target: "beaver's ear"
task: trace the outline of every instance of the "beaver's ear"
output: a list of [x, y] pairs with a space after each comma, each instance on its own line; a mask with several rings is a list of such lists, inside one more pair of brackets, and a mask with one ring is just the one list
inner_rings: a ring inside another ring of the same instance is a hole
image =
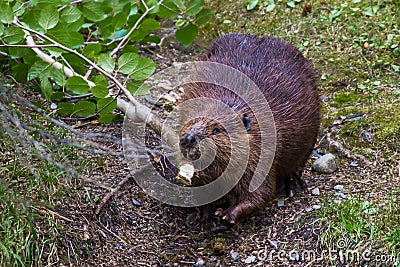
[[245, 127], [247, 131], [250, 131], [251, 129], [251, 122], [250, 117], [246, 114], [245, 114], [242, 116], [242, 120]]

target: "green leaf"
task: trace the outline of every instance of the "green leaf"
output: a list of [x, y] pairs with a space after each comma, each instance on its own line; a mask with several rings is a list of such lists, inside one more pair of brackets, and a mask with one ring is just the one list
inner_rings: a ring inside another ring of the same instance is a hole
[[12, 67], [12, 71], [13, 77], [14, 78], [18, 81], [22, 83], [26, 83], [27, 81], [27, 76], [30, 66], [31, 65], [27, 64], [19, 63]]
[[157, 30], [161, 27], [160, 26], [159, 22], [151, 18], [147, 18], [142, 22], [140, 27], [148, 31], [153, 30]]
[[76, 115], [83, 117], [88, 117], [95, 114], [96, 110], [96, 104], [90, 101], [85, 100], [81, 100], [75, 104], [74, 111]]
[[335, 10], [332, 10], [329, 16], [329, 21], [332, 22], [342, 14], [342, 9], [338, 10], [334, 9]]
[[107, 87], [99, 85], [95, 85], [97, 86], [92, 87], [90, 90], [94, 96], [98, 98], [102, 98], [106, 97], [109, 93], [109, 89], [108, 91]]
[[110, 72], [114, 71], [115, 66], [115, 62], [113, 58], [110, 55], [106, 54], [101, 54], [98, 59], [97, 62], [97, 64], [105, 70], [105, 71]]
[[[84, 22], [84, 18], [82, 15], [78, 20], [72, 23], [68, 23], [68, 30], [72, 32], [77, 32], [83, 28]], [[68, 22], [60, 21], [62, 22], [58, 24], [64, 25], [66, 24], [63, 24]]]
[[10, 58], [14, 59], [18, 58], [22, 58], [23, 57], [29, 53], [29, 49], [17, 47], [9, 47], [9, 53]]
[[94, 77], [94, 82], [97, 86], [101, 86], [106, 87], [108, 86], [108, 82], [106, 77], [103, 75], [98, 75]]
[[127, 34], [127, 30], [125, 29], [120, 29], [122, 30], [118, 30], [109, 36], [108, 35], [108, 39], [116, 41], [123, 39], [126, 35]]
[[30, 0], [29, 3], [29, 5], [33, 7], [34, 6], [36, 6], [40, 4], [43, 5], [47, 5], [51, 4], [58, 5], [61, 3], [61, 0], [53, 0], [55, 1], [51, 0]]
[[113, 97], [109, 97], [107, 98], [103, 98], [98, 100], [97, 103], [97, 109], [100, 115], [107, 114], [111, 112], [116, 108], [117, 102]]
[[73, 103], [69, 103], [63, 102], [61, 103], [59, 103], [57, 107], [57, 112], [58, 114], [63, 116], [66, 115], [72, 115], [74, 113], [75, 109], [75, 105]]
[[128, 45], [126, 46], [125, 46], [122, 52], [125, 53], [136, 53], [137, 55], [138, 51], [138, 48], [134, 45]]
[[146, 37], [142, 40], [139, 42], [142, 44], [148, 43], [152, 43], [159, 44], [161, 42], [161, 38], [158, 36], [148, 36]]
[[39, 31], [43, 31], [43, 29], [38, 23], [39, 18], [40, 14], [40, 8], [34, 8], [32, 9], [27, 9], [27, 10], [20, 19], [21, 21], [32, 29]]
[[275, 10], [276, 5], [273, 3], [269, 5], [266, 7], [266, 12], [269, 12], [273, 10], [274, 8]]
[[18, 3], [15, 3], [13, 7], [13, 11], [15, 12], [14, 15], [20, 17], [24, 14], [27, 9], [27, 5], [26, 7], [25, 3], [21, 3], [17, 2]]
[[127, 84], [127, 88], [130, 93], [135, 96], [138, 95], [145, 95], [150, 93], [150, 90], [147, 85], [140, 81], [134, 81]]
[[87, 94], [90, 88], [87, 82], [81, 77], [78, 76], [74, 76], [67, 79], [65, 86], [68, 88], [73, 92], [76, 94], [80, 95], [83, 94]]
[[125, 53], [120, 56], [118, 60], [118, 67], [120, 72], [124, 74], [130, 74], [136, 67], [139, 61], [138, 58], [139, 58], [137, 54], [135, 53]]
[[[167, 0], [163, 2], [163, 3], [160, 7], [157, 13], [157, 16], [161, 18], [175, 18], [180, 13], [179, 4], [176, 3], [180, 1], [171, 0]], [[184, 9], [184, 5], [183, 8], [181, 9]]]
[[28, 81], [33, 80], [31, 79], [37, 78], [44, 74], [49, 72], [50, 68], [53, 68], [51, 64], [43, 62], [44, 61], [38, 60], [40, 61], [36, 61], [31, 67], [28, 72]]
[[177, 30], [176, 33], [176, 37], [180, 43], [181, 43], [185, 46], [187, 46], [191, 44], [194, 40], [196, 37], [198, 33], [198, 27], [195, 25], [190, 24], [186, 26]]
[[83, 16], [89, 20], [95, 22], [100, 21], [106, 18], [107, 17], [107, 13], [103, 11], [102, 5], [100, 2], [92, 1], [87, 1], [89, 2], [85, 2], [82, 8]]
[[92, 58], [96, 55], [101, 52], [102, 48], [102, 45], [100, 44], [89, 44], [84, 48], [83, 53], [86, 57], [88, 57]]
[[56, 6], [52, 5], [46, 5], [45, 7], [41, 9], [41, 11], [38, 22], [41, 27], [45, 30], [51, 29], [55, 27], [58, 24], [59, 20], [59, 14]]
[[135, 30], [133, 34], [131, 35], [129, 39], [135, 41], [139, 42], [140, 41], [144, 39], [148, 34], [148, 31], [144, 29], [140, 28], [136, 30]]
[[60, 86], [64, 86], [65, 84], [65, 77], [63, 73], [63, 70], [59, 69], [54, 69], [56, 68], [53, 67], [49, 68], [49, 71], [47, 75], [48, 77], [53, 79], [56, 84]]
[[81, 18], [82, 14], [82, 12], [77, 8], [73, 6], [68, 6], [61, 12], [60, 17], [62, 21], [69, 24], [77, 21]]
[[370, 7], [366, 8], [362, 13], [364, 15], [368, 16], [372, 16], [377, 13], [378, 9], [379, 11], [379, 6], [373, 6], [372, 8]]
[[8, 44], [17, 44], [23, 40], [25, 35], [24, 31], [18, 27], [14, 26], [10, 26], [12, 27], [8, 27], [4, 32], [4, 34], [2, 38], [5, 43]]
[[65, 94], [64, 92], [53, 92], [50, 98], [52, 100], [60, 101], [61, 100], [64, 98]]
[[61, 25], [57, 25], [56, 27], [48, 31], [47, 35], [54, 40], [58, 42], [67, 47], [72, 48], [83, 45], [84, 41], [83, 36], [79, 33], [74, 31], [70, 31], [65, 27]]
[[248, 3], [247, 8], [246, 6], [247, 10], [253, 10], [257, 5], [259, 1], [260, 0], [250, 0]]
[[109, 123], [113, 121], [118, 115], [116, 114], [103, 114], [99, 117], [98, 121], [101, 123]]
[[292, 8], [294, 8], [296, 3], [294, 2], [296, 1], [291, 1], [287, 2], [287, 5]]
[[53, 92], [53, 88], [51, 82], [50, 82], [48, 77], [44, 75], [39, 77], [41, 84], [41, 92], [44, 98], [49, 100]]
[[154, 72], [157, 66], [151, 59], [147, 58], [140, 58], [139, 57], [137, 66], [130, 74], [131, 77], [136, 80], [142, 80], [146, 79], [151, 76]]
[[0, 22], [5, 23], [11, 23], [14, 19], [14, 14], [12, 9], [8, 4], [4, 2], [0, 2]]
[[202, 9], [204, 4], [203, 0], [190, 0], [186, 9], [186, 15], [191, 16], [193, 16], [199, 13]]
[[199, 26], [205, 24], [210, 21], [210, 20], [214, 14], [214, 11], [209, 9], [203, 9], [201, 12], [196, 15], [194, 23]]
[[125, 25], [127, 21], [127, 16], [125, 14], [121, 13], [114, 15], [112, 19], [112, 23], [114, 30], [115, 31], [124, 28]]
[[[107, 17], [107, 18], [103, 20], [98, 23], [98, 31], [102, 37], [106, 38], [111, 35], [114, 35], [115, 30], [112, 23], [112, 17]], [[114, 39], [114, 36], [111, 37], [113, 38], [109, 38], [112, 40]]]

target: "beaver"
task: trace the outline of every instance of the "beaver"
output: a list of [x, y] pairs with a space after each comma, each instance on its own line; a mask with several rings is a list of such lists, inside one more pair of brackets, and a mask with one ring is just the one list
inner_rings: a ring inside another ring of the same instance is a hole
[[[317, 86], [317, 73], [310, 62], [303, 56], [299, 50], [287, 42], [273, 37], [264, 37], [231, 33], [219, 37], [211, 43], [202, 59], [206, 61], [220, 63], [232, 67], [248, 76], [259, 88], [267, 101], [272, 112], [276, 130], [276, 144], [274, 158], [270, 169], [261, 185], [253, 193], [248, 188], [255, 171], [257, 163], [260, 159], [260, 129], [257, 119], [247, 103], [233, 92], [221, 86], [207, 83], [193, 83], [186, 86], [183, 95], [183, 101], [204, 97], [219, 100], [231, 108], [242, 122], [246, 130], [246, 137], [249, 141], [250, 153], [245, 171], [237, 184], [219, 201], [200, 207], [202, 220], [208, 220], [210, 207], [217, 208], [215, 214], [221, 214], [222, 207], [222, 220], [229, 225], [233, 225], [245, 218], [259, 212], [280, 192], [284, 191], [292, 195], [294, 187], [303, 185], [301, 178], [302, 171], [311, 153], [316, 140], [320, 124], [320, 99]], [[200, 171], [192, 181], [192, 186], [198, 186], [210, 183], [219, 177], [228, 164], [231, 152], [230, 137], [222, 125], [223, 118], [212, 118], [201, 117], [190, 120], [182, 127], [179, 137], [181, 150], [185, 156], [193, 160], [199, 157], [201, 139], [209, 138], [214, 141], [216, 154], [213, 162], [206, 168]], [[214, 102], [210, 101], [209, 105], [202, 106], [205, 109], [214, 109]]]

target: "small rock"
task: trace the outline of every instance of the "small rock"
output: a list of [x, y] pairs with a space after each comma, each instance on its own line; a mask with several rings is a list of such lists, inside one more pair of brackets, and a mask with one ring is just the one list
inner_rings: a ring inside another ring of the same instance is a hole
[[279, 200], [277, 203], [277, 206], [280, 207], [284, 206], [284, 201], [283, 200]]
[[204, 259], [200, 258], [198, 258], [196, 262], [196, 266], [204, 266], [205, 264], [205, 263]]
[[320, 97], [322, 101], [327, 102], [328, 101], [328, 97], [324, 95], [320, 95], [322, 96]]
[[141, 201], [137, 200], [134, 198], [132, 198], [132, 201], [133, 205], [137, 206], [141, 206], [142, 205]]
[[316, 196], [320, 195], [320, 191], [319, 188], [315, 188], [311, 190], [311, 194], [315, 196]]
[[335, 196], [339, 198], [345, 199], [346, 197], [346, 195], [340, 192], [341, 193], [335, 193]]
[[51, 109], [53, 110], [57, 109], [57, 104], [55, 103], [51, 103]]
[[244, 262], [247, 264], [253, 263], [255, 261], [256, 257], [254, 256], [248, 256], [250, 257], [246, 258]]
[[299, 253], [295, 252], [294, 252], [290, 254], [289, 259], [292, 261], [298, 261], [300, 260], [300, 256]]
[[318, 210], [321, 209], [321, 205], [314, 205], [313, 208], [314, 210]]
[[314, 209], [311, 207], [307, 208], [305, 210], [306, 212], [310, 212]]
[[349, 166], [352, 167], [356, 167], [359, 165], [356, 163], [352, 162], [352, 164], [351, 162]]
[[163, 95], [161, 98], [165, 99], [166, 101], [171, 103], [175, 103], [177, 100], [175, 97], [169, 94], [165, 94], [167, 95]]
[[231, 249], [230, 254], [232, 258], [231, 261], [236, 261], [239, 257], [239, 253], [233, 250], [232, 251]]
[[268, 239], [269, 242], [271, 246], [272, 246], [277, 249], [278, 247], [278, 242], [277, 241]]
[[337, 164], [335, 158], [336, 157], [332, 154], [328, 153], [317, 159], [314, 163], [312, 167], [314, 171], [316, 171], [320, 173], [325, 173], [329, 174], [335, 172], [337, 169]]
[[338, 191], [342, 191], [344, 187], [343, 185], [335, 185], [334, 188], [334, 190]]

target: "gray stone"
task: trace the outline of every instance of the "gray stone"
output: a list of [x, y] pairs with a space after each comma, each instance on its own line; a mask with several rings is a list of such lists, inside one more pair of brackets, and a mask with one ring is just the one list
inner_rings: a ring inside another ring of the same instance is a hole
[[255, 262], [256, 258], [255, 256], [250, 256], [243, 261], [247, 264], [249, 264]]
[[319, 188], [315, 188], [311, 190], [311, 194], [315, 196], [316, 196], [320, 195], [320, 191]]
[[239, 253], [233, 250], [232, 251], [231, 249], [230, 254], [232, 258], [232, 261], [234, 261], [238, 260], [239, 256]]
[[343, 185], [335, 185], [334, 188], [334, 190], [338, 191], [342, 191], [344, 187]]
[[204, 266], [205, 264], [205, 263], [204, 259], [200, 258], [198, 258], [196, 264], [196, 266]]
[[335, 196], [339, 198], [345, 199], [346, 197], [346, 195], [340, 192], [339, 193], [335, 193]]
[[314, 210], [318, 210], [321, 209], [321, 205], [314, 205], [313, 208]]
[[314, 171], [321, 173], [331, 174], [337, 170], [337, 164], [335, 158], [336, 157], [332, 154], [328, 153], [317, 159], [314, 163], [312, 167]]
[[280, 207], [284, 206], [284, 201], [283, 200], [279, 200], [277, 203], [277, 206]]

